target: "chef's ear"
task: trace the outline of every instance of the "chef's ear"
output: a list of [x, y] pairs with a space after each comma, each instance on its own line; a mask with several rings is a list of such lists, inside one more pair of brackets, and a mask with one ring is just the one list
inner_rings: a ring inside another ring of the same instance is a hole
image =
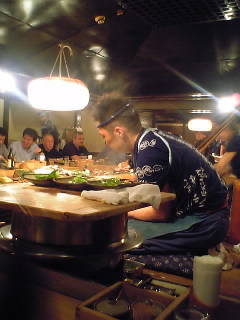
[[114, 130], [114, 132], [117, 136], [122, 137], [125, 135], [125, 131], [123, 127], [117, 126], [116, 126]]

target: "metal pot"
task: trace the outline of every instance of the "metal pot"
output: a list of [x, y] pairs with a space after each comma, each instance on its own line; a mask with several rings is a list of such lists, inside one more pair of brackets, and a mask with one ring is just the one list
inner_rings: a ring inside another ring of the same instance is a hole
[[39, 262], [47, 263], [47, 265], [55, 266], [58, 268], [67, 268], [67, 270], [74, 269], [81, 270], [81, 273], [86, 274], [91, 274], [104, 268], [113, 269], [117, 267], [122, 259], [123, 253], [141, 244], [143, 240], [142, 235], [137, 231], [129, 227], [126, 236], [118, 243], [110, 244], [103, 247], [75, 246], [57, 246], [41, 244], [18, 239], [13, 237], [10, 231], [12, 226], [8, 225], [0, 228], [0, 250], [16, 257], [22, 257]]
[[18, 212], [15, 212], [12, 219], [11, 234], [16, 238], [42, 244], [55, 245], [78, 246], [92, 246], [103, 247], [107, 245], [120, 242], [127, 235], [127, 213], [110, 217], [105, 219], [94, 221], [73, 221], [59, 220], [41, 216], [34, 216]]

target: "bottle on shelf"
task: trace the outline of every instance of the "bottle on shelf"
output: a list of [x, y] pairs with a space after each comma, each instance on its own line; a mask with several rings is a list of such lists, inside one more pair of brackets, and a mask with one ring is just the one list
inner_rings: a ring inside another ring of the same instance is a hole
[[7, 164], [7, 168], [9, 169], [13, 169], [14, 167], [15, 162], [13, 152], [11, 147], [8, 155]]

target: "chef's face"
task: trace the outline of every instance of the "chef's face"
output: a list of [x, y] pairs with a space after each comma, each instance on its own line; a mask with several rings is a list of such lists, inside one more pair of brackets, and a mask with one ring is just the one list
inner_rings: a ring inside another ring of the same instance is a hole
[[29, 136], [30, 135], [25, 134], [22, 139], [22, 144], [25, 149], [26, 149], [30, 148], [33, 143], [34, 142], [33, 137]]
[[119, 128], [117, 127], [113, 129], [113, 131], [108, 130], [105, 128], [100, 128], [98, 129], [101, 136], [104, 138], [105, 142], [108, 146], [114, 150], [119, 152], [124, 153], [128, 152], [128, 147], [127, 149], [128, 144], [126, 140], [126, 134]]

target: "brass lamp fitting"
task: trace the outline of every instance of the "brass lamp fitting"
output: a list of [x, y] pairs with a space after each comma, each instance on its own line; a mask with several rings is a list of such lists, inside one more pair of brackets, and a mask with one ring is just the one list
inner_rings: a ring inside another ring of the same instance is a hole
[[96, 16], [95, 18], [95, 22], [99, 24], [104, 24], [106, 17], [104, 16]]

